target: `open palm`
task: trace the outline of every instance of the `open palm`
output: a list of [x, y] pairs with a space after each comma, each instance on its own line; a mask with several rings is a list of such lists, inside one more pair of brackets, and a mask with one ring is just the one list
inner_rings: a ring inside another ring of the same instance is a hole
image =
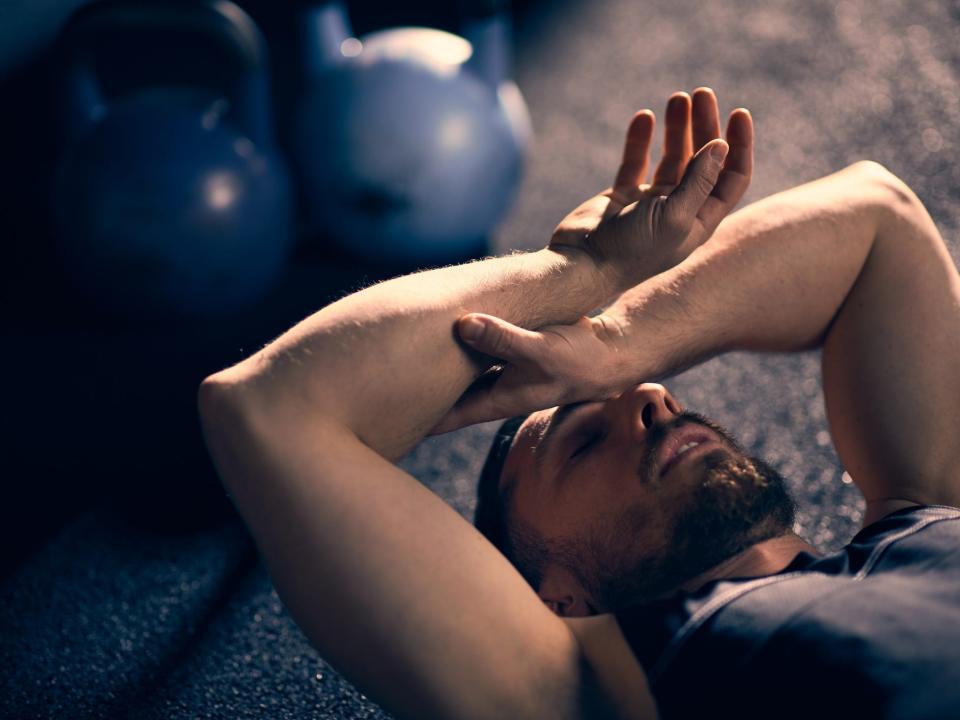
[[[572, 246], [584, 250], [628, 287], [679, 263], [710, 237], [718, 224], [738, 202], [748, 186], [752, 172], [753, 129], [750, 114], [744, 108], [733, 111], [728, 122], [726, 144], [720, 138], [720, 119], [716, 95], [708, 88], [698, 88], [692, 97], [685, 92], [674, 93], [667, 102], [663, 153], [650, 184], [646, 182], [655, 120], [652, 110], [637, 112], [629, 124], [621, 163], [612, 186], [581, 204], [558, 225], [549, 244], [553, 248]], [[708, 154], [713, 149], [722, 157], [729, 147], [725, 162], [711, 164]]]
[[[720, 123], [716, 97], [710, 89], [700, 88], [691, 96], [677, 92], [668, 100], [663, 154], [650, 184], [645, 184], [655, 118], [649, 109], [637, 113], [629, 124], [623, 155], [613, 186], [584, 202], [559, 224], [549, 246], [575, 246], [615, 273], [625, 273], [636, 284], [679, 263], [710, 237], [723, 218], [732, 211], [750, 183], [753, 163], [753, 128], [750, 113], [742, 108], [731, 112], [726, 133], [728, 150], [722, 168], [714, 168], [715, 175], [699, 171], [693, 164], [706, 162], [704, 147], [719, 145]], [[624, 342], [621, 328], [608, 316], [584, 317], [572, 324], [527, 330], [486, 314], [470, 313], [460, 319], [458, 327], [462, 339], [473, 348], [500, 361], [466, 392], [433, 432], [443, 432], [480, 422], [513, 416], [564, 403], [610, 397], [636, 380], [637, 366]], [[683, 194], [684, 184], [699, 183]]]

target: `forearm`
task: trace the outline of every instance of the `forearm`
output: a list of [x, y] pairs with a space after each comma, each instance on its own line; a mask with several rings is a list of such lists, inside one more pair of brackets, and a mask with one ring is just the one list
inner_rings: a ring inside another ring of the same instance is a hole
[[567, 253], [543, 250], [419, 273], [375, 285], [320, 310], [241, 363], [215, 376], [207, 385], [226, 387], [279, 425], [309, 426], [312, 422], [336, 420], [383, 456], [396, 460], [423, 438], [485, 366], [483, 357], [464, 348], [456, 339], [455, 322], [464, 312], [477, 310], [507, 317], [525, 328], [573, 320], [608, 300], [616, 292], [585, 257], [574, 251]]
[[712, 239], [675, 268], [628, 291], [605, 313], [626, 333], [625, 374], [645, 380], [668, 377], [712, 355], [731, 350], [795, 351], [819, 346], [865, 264], [897, 196], [886, 172], [874, 164], [858, 164], [832, 175], [759, 201], [730, 216], [720, 226]]
[[[210, 451], [224, 483], [255, 539], [280, 595], [315, 647], [342, 673], [398, 717], [528, 717], [532, 701], [555, 697], [557, 704], [576, 689], [577, 648], [565, 627], [551, 614], [506, 560], [447, 504], [387, 460], [398, 457], [431, 428], [482, 368], [484, 360], [468, 355], [455, 340], [454, 324], [466, 308], [482, 307], [509, 315], [528, 325], [570, 320], [609, 299], [587, 264], [545, 251], [423, 273], [381, 284], [341, 300], [306, 319], [251, 358], [207, 380], [200, 389], [201, 416]], [[543, 691], [541, 679], [553, 671], [563, 676], [565, 682]]]

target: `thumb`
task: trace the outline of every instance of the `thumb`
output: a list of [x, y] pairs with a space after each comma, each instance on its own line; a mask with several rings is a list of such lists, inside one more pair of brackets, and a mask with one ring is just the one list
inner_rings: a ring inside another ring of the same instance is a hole
[[538, 333], [523, 329], [497, 317], [478, 313], [469, 313], [458, 320], [457, 327], [460, 338], [473, 349], [491, 356], [513, 363], [526, 359], [535, 354], [537, 346], [542, 342], [542, 336]]
[[700, 208], [711, 194], [719, 178], [729, 147], [723, 139], [715, 139], [701, 148], [688, 165], [681, 182], [667, 198], [666, 207], [666, 216], [670, 225], [689, 231]]

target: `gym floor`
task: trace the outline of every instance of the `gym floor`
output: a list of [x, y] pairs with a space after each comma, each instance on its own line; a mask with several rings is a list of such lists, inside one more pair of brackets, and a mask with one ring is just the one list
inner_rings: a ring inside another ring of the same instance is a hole
[[[609, 183], [626, 123], [634, 110], [651, 106], [659, 115], [670, 92], [707, 84], [716, 90], [725, 113], [739, 105], [751, 108], [757, 127], [756, 173], [747, 202], [832, 171], [862, 158], [880, 161], [911, 185], [930, 210], [957, 261], [960, 251], [960, 4], [929, 1], [857, 0], [698, 2], [694, 0], [598, 1], [526, 4], [517, 22], [516, 78], [531, 108], [535, 133], [520, 199], [494, 239], [497, 249], [537, 247], [568, 210]], [[176, 491], [178, 507], [187, 515], [194, 504], [221, 508], [175, 528], [155, 516], [145, 523], [133, 507], [107, 493], [32, 553], [0, 589], [0, 716], [45, 718], [374, 718], [387, 716], [323, 662], [285, 613], [240, 523], [228, 512], [203, 460], [186, 454], [172, 470], [156, 458], [170, 482], [139, 496], [142, 503]], [[792, 356], [738, 354], [717, 358], [667, 383], [682, 402], [727, 426], [745, 445], [784, 472], [801, 503], [797, 531], [824, 552], [846, 544], [858, 528], [863, 508], [828, 439], [816, 353]], [[426, 441], [403, 465], [469, 518], [475, 482], [494, 426], [486, 425]], [[99, 451], [70, 438], [69, 426], [84, 419], [71, 400], [96, 400], [96, 392], [73, 388], [56, 412], [8, 415], [14, 442], [27, 442], [23, 424], [31, 421], [51, 455]], [[68, 486], [88, 482], [64, 459], [57, 482], [25, 466], [5, 481], [69, 494]], [[111, 346], [71, 338], [71, 346], [100, 385], [110, 385]], [[17, 329], [18, 369], [50, 362], [66, 344], [55, 335], [25, 345], [26, 330]], [[311, 309], [300, 300], [286, 304], [282, 319], [258, 320], [254, 333], [267, 340], [277, 324], [294, 320]], [[107, 467], [102, 468], [132, 485], [147, 484], [139, 466]], [[114, 420], [119, 439], [139, 449], [138, 433]], [[137, 350], [145, 356], [169, 351], [161, 337]], [[170, 443], [178, 443], [178, 430], [169, 428]]]

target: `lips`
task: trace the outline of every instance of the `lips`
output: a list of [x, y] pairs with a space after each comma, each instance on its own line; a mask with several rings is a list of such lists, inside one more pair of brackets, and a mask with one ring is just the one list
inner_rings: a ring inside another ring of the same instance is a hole
[[720, 444], [716, 434], [710, 430], [697, 425], [687, 425], [676, 429], [669, 434], [663, 442], [657, 456], [657, 464], [659, 468], [659, 477], [663, 477], [676, 465], [686, 457], [700, 454], [705, 451], [708, 446], [715, 446]]

